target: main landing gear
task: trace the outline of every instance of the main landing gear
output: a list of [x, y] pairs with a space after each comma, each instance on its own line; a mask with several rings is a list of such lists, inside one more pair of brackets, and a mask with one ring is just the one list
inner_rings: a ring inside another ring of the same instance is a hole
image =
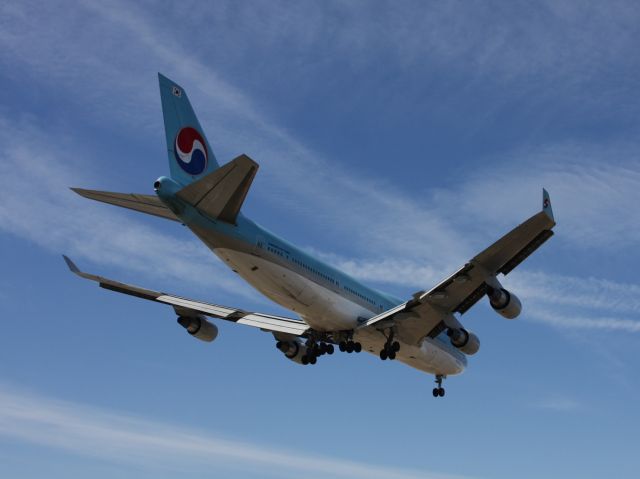
[[396, 358], [396, 354], [400, 349], [400, 344], [398, 341], [394, 341], [394, 334], [393, 330], [390, 330], [389, 334], [383, 348], [380, 352], [379, 356], [380, 356], [381, 360], [387, 360], [385, 359], [393, 360]]
[[352, 341], [350, 338], [349, 340], [345, 341], [340, 341], [338, 346], [340, 351], [343, 352], [351, 353], [356, 352], [354, 353], [359, 353], [362, 351], [362, 347], [361, 343]]
[[445, 393], [445, 389], [442, 386], [442, 382], [445, 377], [444, 375], [438, 374], [436, 377], [435, 381], [437, 385], [437, 387], [433, 389], [432, 393], [434, 397], [444, 397]]
[[301, 361], [303, 365], [311, 364], [312, 365], [316, 364], [317, 358], [325, 354], [329, 354], [330, 355], [334, 353], [334, 348], [333, 344], [329, 344], [324, 342], [316, 342], [310, 339], [306, 343], [307, 349], [306, 353], [301, 357]]

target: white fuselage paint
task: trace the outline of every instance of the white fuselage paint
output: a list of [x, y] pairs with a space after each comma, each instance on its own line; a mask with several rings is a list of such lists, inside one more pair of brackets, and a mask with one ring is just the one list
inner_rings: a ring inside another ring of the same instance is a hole
[[[382, 349], [386, 339], [382, 333], [370, 328], [356, 329], [360, 320], [368, 319], [376, 313], [313, 281], [289, 269], [258, 256], [225, 248], [217, 248], [213, 251], [231, 268], [257, 290], [278, 304], [297, 313], [309, 326], [318, 331], [328, 331], [355, 330], [354, 339], [362, 344], [364, 350], [376, 355]], [[403, 343], [396, 359], [419, 370], [434, 374], [452, 375], [461, 373], [466, 365], [458, 357], [447, 350], [454, 347], [447, 345], [435, 339], [427, 338], [417, 346]]]

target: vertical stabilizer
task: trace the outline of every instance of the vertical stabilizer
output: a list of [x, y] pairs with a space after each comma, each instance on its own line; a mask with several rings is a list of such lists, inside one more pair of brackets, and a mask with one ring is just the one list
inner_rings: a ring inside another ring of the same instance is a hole
[[170, 171], [171, 178], [181, 185], [186, 185], [214, 171], [219, 167], [212, 149], [193, 110], [186, 93], [182, 87], [159, 73], [159, 81]]

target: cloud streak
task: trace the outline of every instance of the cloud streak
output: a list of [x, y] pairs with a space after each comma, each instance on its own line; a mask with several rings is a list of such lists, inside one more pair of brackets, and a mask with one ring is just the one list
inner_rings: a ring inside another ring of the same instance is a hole
[[[138, 126], [159, 115], [148, 106], [157, 103], [156, 92], [148, 85], [134, 84], [132, 78], [148, 79], [147, 73], [160, 64], [180, 73], [180, 82], [203, 101], [197, 105], [205, 124], [212, 126], [220, 150], [234, 154], [240, 151], [259, 152], [263, 178], [251, 193], [267, 204], [286, 211], [324, 243], [311, 245], [315, 250], [327, 243], [344, 243], [344, 237], [351, 239], [340, 256], [320, 251], [321, 256], [361, 279], [401, 287], [426, 288], [446, 276], [496, 238], [496, 232], [511, 227], [537, 208], [542, 184], [550, 188], [559, 222], [558, 235], [552, 240], [572, 249], [595, 250], [609, 245], [628, 249], [640, 240], [640, 213], [622, 206], [640, 202], [640, 168], [631, 159], [639, 157], [639, 146], [634, 144], [561, 144], [541, 146], [486, 160], [491, 167], [465, 175], [449, 190], [429, 190], [420, 199], [403, 191], [401, 187], [330, 162], [292, 136], [240, 90], [223, 80], [216, 70], [183, 48], [181, 41], [168, 41], [164, 30], [134, 9], [123, 17], [121, 6], [88, 4], [75, 15], [90, 15], [98, 31], [106, 25], [118, 32], [96, 46], [104, 56], [86, 49], [87, 42], [75, 41], [67, 34], [74, 29], [48, 27], [33, 8], [12, 7], [13, 22], [0, 35], [5, 47], [2, 56], [18, 56], [32, 71], [45, 72], [76, 97], [104, 102], [106, 112], [123, 123]], [[70, 183], [67, 176], [52, 168], [34, 173], [23, 169], [21, 157], [34, 157], [34, 151], [15, 149], [11, 153], [11, 170], [18, 169], [26, 181], [9, 190], [9, 200], [0, 211], [6, 221], [4, 228], [54, 250], [64, 244], [91, 260], [192, 281], [215, 276], [224, 292], [253, 293], [233, 277], [192, 240], [186, 243], [100, 209], [101, 223], [96, 225], [88, 205], [71, 219], [67, 212], [78, 205], [58, 193]], [[523, 296], [549, 306], [548, 311], [562, 306], [554, 324], [593, 329], [606, 327], [634, 329], [633, 319], [612, 317], [612, 313], [626, 315], [638, 313], [638, 286], [620, 284], [606, 280], [529, 272], [525, 269], [509, 280]], [[434, 51], [448, 59], [465, 57], [473, 43], [468, 38]], [[41, 22], [45, 28], [37, 39], [25, 43], [20, 36], [20, 22]], [[450, 33], [437, 29], [429, 34], [432, 42], [444, 42]], [[138, 47], [124, 58], [112, 54], [129, 43]], [[56, 68], [61, 50], [74, 69]], [[573, 308], [593, 308], [596, 313], [576, 311], [582, 320], [571, 320]], [[18, 200], [25, 189], [32, 194], [29, 207]], [[90, 236], [82, 229], [91, 219], [97, 234]], [[561, 23], [569, 13], [561, 8], [553, 11]], [[371, 25], [360, 24], [362, 38], [369, 36]], [[486, 67], [498, 56], [479, 55]], [[540, 58], [540, 64], [554, 66], [558, 59]], [[432, 21], [449, 14], [442, 9], [435, 12]], [[510, 43], [508, 31], [498, 44]], [[295, 21], [295, 11], [282, 21]], [[125, 78], [119, 71], [138, 72]], [[8, 127], [7, 138], [16, 134]], [[313, 35], [304, 41], [316, 42]], [[156, 238], [151, 247], [147, 238]], [[115, 94], [121, 101], [111, 102]]]
[[210, 473], [226, 466], [247, 470], [266, 467], [273, 472], [269, 477], [304, 477], [388, 479], [447, 478], [453, 479], [458, 476], [407, 470], [310, 453], [299, 450], [289, 450], [238, 440], [223, 438], [207, 432], [184, 428], [173, 424], [161, 423], [123, 413], [94, 408], [84, 405], [16, 391], [3, 386], [0, 390], [0, 435], [10, 438], [117, 463], [131, 464], [145, 469], [170, 468], [177, 470]]
[[[67, 188], [71, 185], [92, 183], [78, 173], [82, 168], [73, 158], [86, 157], [79, 144], [74, 143], [73, 148], [47, 135], [28, 121], [14, 123], [0, 116], [0, 141], [8, 145], [0, 166], [0, 176], [13, 179], [4, 186], [3, 200], [0, 204], [0, 230], [28, 239], [50, 251], [88, 259], [98, 264], [115, 266], [142, 273], [148, 278], [161, 278], [188, 284], [201, 292], [213, 285], [211, 281], [215, 277], [215, 287], [223, 292], [248, 297], [254, 296], [250, 288], [232, 275], [195, 239], [180, 239], [114, 211], [103, 205], [94, 204], [77, 196]], [[48, 147], [56, 143], [55, 153]], [[61, 259], [60, 272], [65, 270]]]

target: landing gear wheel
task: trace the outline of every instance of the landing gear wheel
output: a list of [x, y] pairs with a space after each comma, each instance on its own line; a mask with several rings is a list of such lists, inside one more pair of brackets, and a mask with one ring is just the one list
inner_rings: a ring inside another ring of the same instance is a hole
[[334, 353], [334, 346], [332, 344], [328, 344], [327, 347], [327, 352], [330, 356], [331, 355]]
[[354, 344], [352, 341], [348, 341], [346, 344], [346, 352], [348, 353], [352, 353], [354, 350]]
[[444, 397], [445, 393], [445, 389], [442, 386], [443, 379], [447, 376], [441, 374], [437, 374], [435, 380], [437, 387], [433, 389], [433, 396], [436, 397]]
[[386, 360], [388, 357], [387, 351], [388, 350], [385, 349], [381, 350], [379, 355], [382, 360]]
[[362, 351], [362, 347], [361, 343], [357, 342], [354, 345], [354, 350], [356, 353], [360, 353]]
[[391, 345], [393, 351], [395, 352], [399, 352], [400, 348], [400, 343], [398, 341], [394, 341]]
[[315, 356], [312, 356], [309, 360], [309, 364], [314, 365], [316, 364], [317, 360]]
[[309, 363], [309, 359], [307, 355], [303, 355], [301, 359], [302, 364], [304, 365], [308, 365]]
[[396, 358], [396, 353], [395, 351], [392, 351], [388, 352], [388, 358], [391, 360], [395, 360]]
[[346, 342], [342, 341], [340, 341], [338, 346], [340, 351], [343, 352], [347, 351], [346, 350], [346, 346], [347, 346]]

